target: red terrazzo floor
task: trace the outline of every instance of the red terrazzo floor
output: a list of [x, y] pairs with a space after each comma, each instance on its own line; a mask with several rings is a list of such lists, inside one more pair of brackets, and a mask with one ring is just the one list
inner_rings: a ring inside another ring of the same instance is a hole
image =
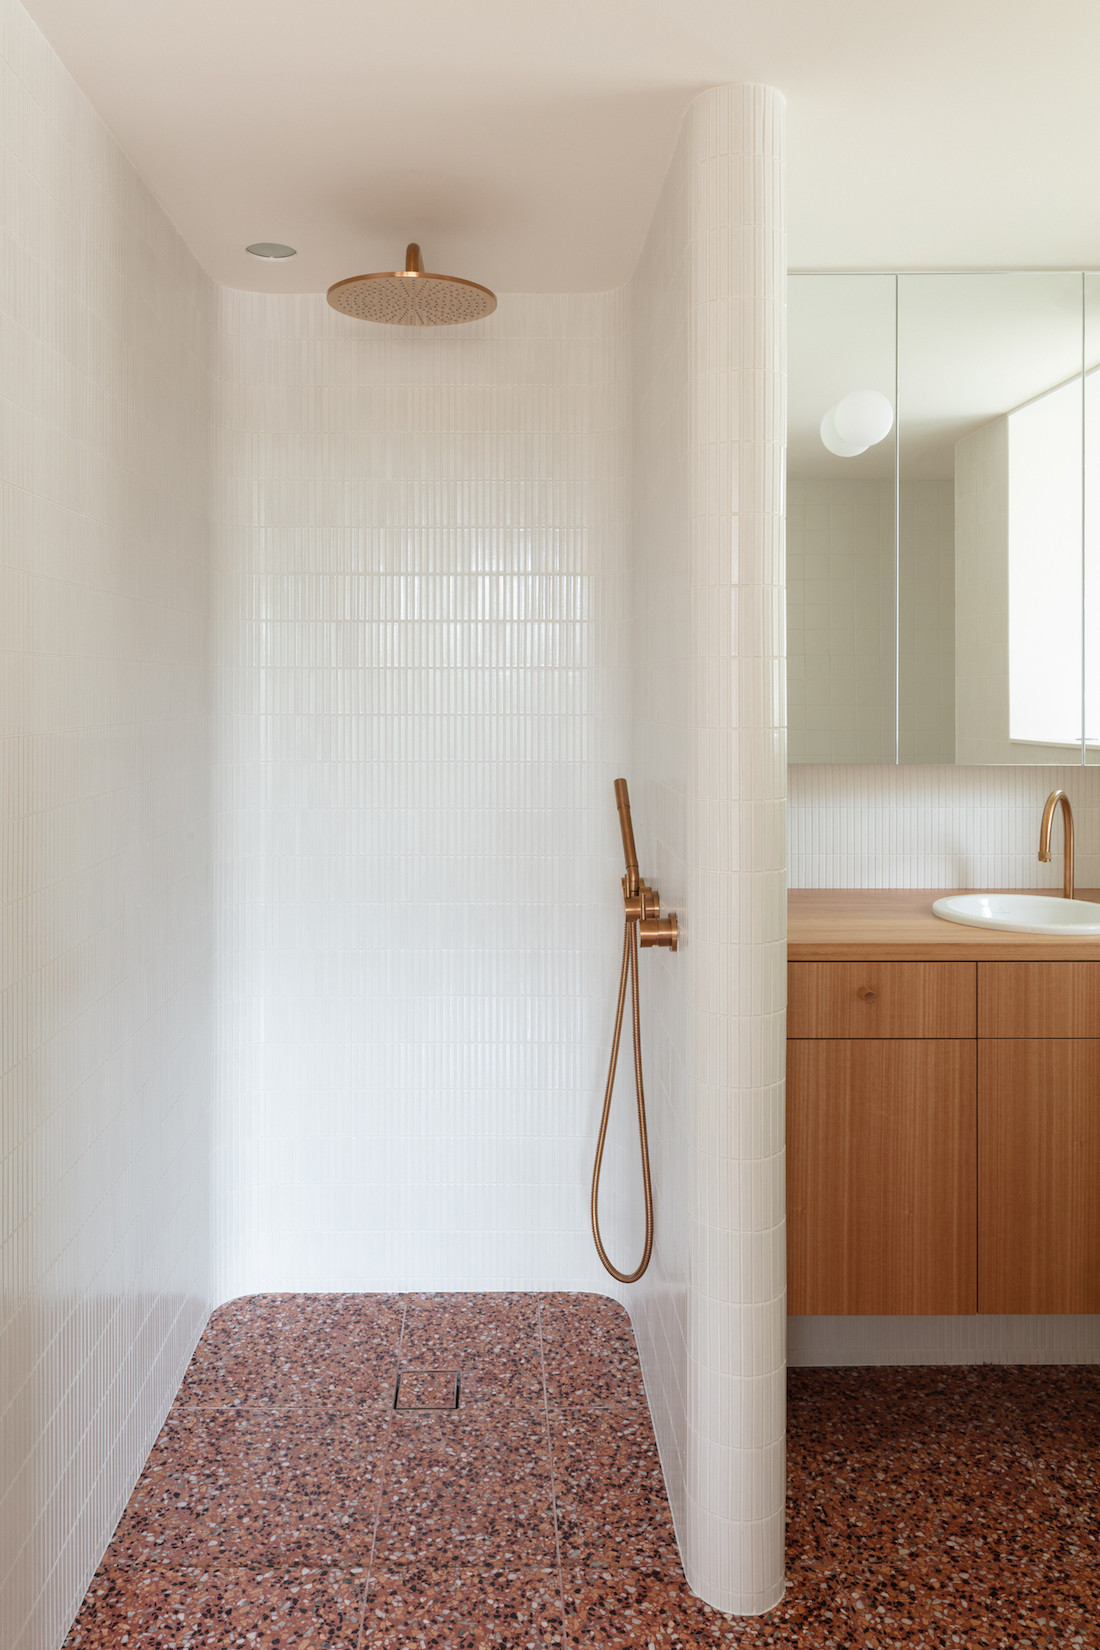
[[[597, 1295], [257, 1296], [222, 1307], [213, 1317], [67, 1642], [71, 1650], [157, 1645], [163, 1650], [282, 1650], [303, 1645], [322, 1650], [537, 1650], [671, 1650], [716, 1645], [828, 1647], [837, 1650], [1099, 1647], [1100, 1370], [1089, 1368], [966, 1368], [793, 1371], [791, 1378], [787, 1597], [758, 1620], [726, 1619], [692, 1597], [683, 1579], [627, 1315]], [[460, 1371], [460, 1409], [443, 1413], [393, 1406], [397, 1370], [438, 1373], [407, 1382], [401, 1401], [420, 1405], [453, 1391], [452, 1372]]]

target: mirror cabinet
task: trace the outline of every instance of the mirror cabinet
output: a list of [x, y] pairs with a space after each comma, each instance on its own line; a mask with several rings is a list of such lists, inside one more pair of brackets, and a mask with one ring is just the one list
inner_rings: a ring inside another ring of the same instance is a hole
[[789, 321], [787, 536], [790, 759], [797, 762], [1058, 764], [1100, 761], [1100, 277], [1079, 272], [998, 272], [947, 274], [808, 274], [790, 276]]

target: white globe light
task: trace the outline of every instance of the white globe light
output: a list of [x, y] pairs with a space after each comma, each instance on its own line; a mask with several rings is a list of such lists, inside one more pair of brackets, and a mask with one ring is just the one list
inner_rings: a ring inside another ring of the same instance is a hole
[[866, 450], [867, 443], [856, 443], [844, 440], [837, 431], [835, 423], [835, 408], [831, 408], [822, 418], [820, 428], [821, 439], [826, 448], [835, 455], [846, 458], [856, 456]]
[[840, 439], [864, 449], [883, 440], [893, 427], [894, 413], [889, 399], [878, 391], [864, 390], [850, 393], [842, 398], [833, 410], [834, 426]]

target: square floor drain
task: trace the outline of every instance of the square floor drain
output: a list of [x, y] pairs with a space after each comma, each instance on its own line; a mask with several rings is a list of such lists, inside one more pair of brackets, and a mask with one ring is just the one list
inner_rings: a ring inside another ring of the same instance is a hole
[[460, 1372], [455, 1370], [406, 1370], [399, 1373], [395, 1392], [394, 1409], [401, 1410], [453, 1411], [459, 1407], [459, 1392]]

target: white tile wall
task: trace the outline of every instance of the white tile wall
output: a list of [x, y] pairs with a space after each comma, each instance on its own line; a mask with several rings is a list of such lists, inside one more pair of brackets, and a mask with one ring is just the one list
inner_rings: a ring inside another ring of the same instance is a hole
[[1100, 886], [1100, 774], [1093, 768], [806, 765], [790, 768], [788, 821], [791, 888], [1061, 888], [1063, 872], [1059, 830], [1056, 825], [1054, 859], [1044, 866], [1037, 861], [1038, 832], [1043, 803], [1052, 788], [1065, 787], [1075, 811], [1077, 885], [1082, 888]]
[[[222, 1293], [294, 1289], [604, 1287], [588, 1231], [587, 1187], [609, 1044], [621, 940], [620, 852], [612, 780], [625, 769], [628, 728], [626, 601], [627, 360], [624, 295], [504, 297], [489, 320], [442, 332], [370, 327], [335, 314], [320, 297], [277, 298], [222, 293], [219, 392], [220, 921]], [[636, 1204], [637, 1149], [620, 1106], [603, 1199], [610, 1242], [631, 1245], [619, 1174], [628, 1168]]]
[[0, 1310], [0, 1639], [6, 1650], [56, 1650], [133, 1484], [205, 1319], [210, 1287], [208, 1220], [211, 1072], [208, 1039], [211, 947], [208, 714], [208, 495], [211, 287], [19, 4], [0, 0], [0, 103], [3, 107], [0, 272], [4, 397], [0, 404], [0, 903], [0, 1103], [4, 1186]]
[[[1036, 856], [1039, 822], [1046, 795], [1058, 785], [1068, 791], [1075, 813], [1077, 886], [1082, 889], [1100, 887], [1100, 770], [1090, 768], [801, 766], [790, 768], [789, 851], [791, 887], [914, 888], [1029, 888], [1061, 891], [1063, 868], [1058, 826], [1052, 863], [1041, 865]], [[792, 1364], [1100, 1361], [1100, 1317], [790, 1318], [787, 1357]]]
[[684, 921], [682, 950], [642, 956], [658, 1219], [654, 1264], [630, 1298], [687, 1573], [695, 1590], [720, 1609], [753, 1614], [774, 1605], [783, 1588], [783, 1255], [782, 1102], [785, 951], [782, 502], [783, 379], [782, 99], [764, 88], [725, 87], [703, 94], [689, 112], [633, 285], [636, 610], [634, 760], [639, 845], [643, 866]]

